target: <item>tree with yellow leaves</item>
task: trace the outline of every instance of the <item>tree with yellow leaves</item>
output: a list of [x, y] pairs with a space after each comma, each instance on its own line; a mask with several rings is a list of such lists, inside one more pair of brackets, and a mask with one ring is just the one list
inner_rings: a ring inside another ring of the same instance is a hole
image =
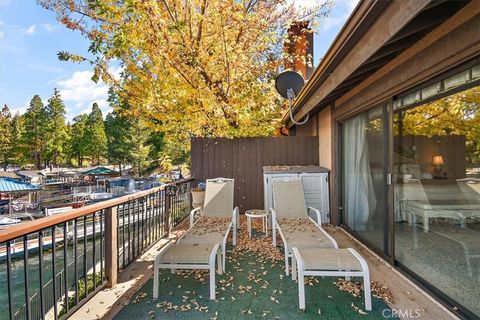
[[[168, 140], [186, 142], [192, 136], [238, 137], [271, 135], [279, 125], [282, 108], [281, 101], [274, 90], [273, 79], [283, 58], [282, 46], [288, 26], [294, 21], [317, 20], [330, 12], [331, 0], [316, 1], [314, 6], [300, 8], [291, 0], [104, 0], [40, 0], [41, 5], [57, 13], [59, 21], [67, 27], [80, 32], [91, 41], [90, 52], [96, 57], [92, 60], [71, 53], [59, 52], [59, 59], [77, 62], [89, 61], [95, 69], [94, 81], [101, 79], [109, 84], [122, 101], [131, 107], [126, 111], [131, 116], [143, 115], [159, 123]], [[115, 78], [107, 72], [112, 63], [120, 64], [122, 70], [120, 78]]]

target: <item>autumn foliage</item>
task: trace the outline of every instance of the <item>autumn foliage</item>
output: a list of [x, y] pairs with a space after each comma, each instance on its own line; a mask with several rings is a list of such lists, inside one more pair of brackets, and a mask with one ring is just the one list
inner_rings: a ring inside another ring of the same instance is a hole
[[[158, 129], [166, 133], [166, 138], [185, 142], [192, 136], [216, 136], [227, 137], [271, 135], [278, 126], [283, 104], [275, 91], [272, 81], [281, 66], [278, 62], [283, 60], [282, 46], [288, 26], [294, 21], [315, 20], [329, 13], [331, 5], [329, 1], [311, 1], [316, 4], [307, 8], [298, 7], [293, 1], [279, 0], [228, 0], [121, 0], [85, 1], [63, 0], [42, 0], [39, 4], [57, 13], [59, 21], [67, 27], [80, 32], [91, 41], [90, 52], [94, 58], [88, 58], [65, 52], [59, 52], [59, 59], [77, 62], [90, 62], [95, 70], [94, 80], [102, 79], [109, 84], [122, 102], [120, 113], [153, 119]], [[121, 78], [115, 78], [107, 72], [112, 64], [122, 66]]]

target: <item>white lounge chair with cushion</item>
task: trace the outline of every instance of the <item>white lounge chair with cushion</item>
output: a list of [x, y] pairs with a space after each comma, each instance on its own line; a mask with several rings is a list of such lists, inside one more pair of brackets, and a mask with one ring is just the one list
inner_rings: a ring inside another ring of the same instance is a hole
[[236, 241], [237, 221], [239, 214], [238, 207], [234, 208], [234, 179], [216, 178], [206, 180], [206, 189], [203, 210], [203, 216], [195, 221], [195, 216], [200, 213], [201, 207], [192, 210], [190, 214], [190, 227], [178, 241], [183, 244], [220, 244], [222, 257], [222, 270], [225, 271], [226, 253], [226, 244], [229, 233], [232, 231], [232, 242], [235, 247]]
[[[321, 226], [321, 222], [320, 213], [317, 209], [306, 206], [302, 182], [300, 179], [291, 180], [278, 180], [273, 182], [273, 202], [274, 208], [270, 208], [272, 215], [272, 225], [273, 245], [276, 246], [276, 231], [278, 231], [284, 243], [285, 261], [285, 271], [288, 276], [289, 273], [289, 259], [292, 255], [292, 247], [303, 248], [339, 248], [336, 242]], [[308, 211], [315, 212], [317, 219], [317, 223], [309, 217]]]
[[225, 270], [226, 254], [226, 242], [231, 229], [233, 233], [232, 238], [233, 245], [236, 245], [236, 226], [238, 214], [238, 208], [233, 209], [234, 185], [234, 179], [218, 178], [207, 180], [205, 199], [203, 210], [203, 216], [195, 221], [195, 214], [199, 212], [201, 208], [197, 208], [191, 211], [190, 216], [190, 228], [177, 240], [177, 244], [169, 243], [161, 249], [155, 260], [154, 271], [154, 282], [153, 297], [158, 298], [159, 281], [158, 283], [160, 269], [164, 268], [171, 269], [173, 273], [175, 269], [210, 269], [210, 299], [215, 300], [215, 256], [220, 255], [218, 258], [218, 271], [220, 275]]
[[370, 279], [368, 265], [363, 257], [361, 256], [352, 248], [344, 249], [318, 248], [304, 248], [300, 249], [296, 247], [292, 248], [293, 253], [292, 264], [292, 278], [296, 279], [298, 274], [299, 308], [305, 310], [305, 289], [304, 276], [320, 276], [347, 277], [363, 277], [364, 287], [365, 310], [372, 310], [371, 300]]
[[174, 244], [170, 242], [161, 249], [155, 260], [154, 269], [153, 299], [158, 298], [159, 284], [159, 277], [160, 269], [171, 269], [172, 271], [176, 269], [205, 269], [209, 270], [210, 282], [210, 300], [215, 300], [215, 259], [217, 256], [218, 266], [218, 272], [221, 273], [221, 259], [220, 255], [219, 244], [201, 244], [195, 245], [178, 243], [180, 244]]

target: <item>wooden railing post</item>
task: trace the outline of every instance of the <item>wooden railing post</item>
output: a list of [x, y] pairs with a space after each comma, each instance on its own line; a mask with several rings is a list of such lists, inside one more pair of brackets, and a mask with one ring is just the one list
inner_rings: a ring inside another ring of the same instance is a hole
[[117, 253], [118, 249], [117, 242], [117, 207], [115, 206], [110, 208], [106, 209], [105, 224], [105, 268], [107, 283], [107, 287], [111, 287], [117, 284], [118, 257]]

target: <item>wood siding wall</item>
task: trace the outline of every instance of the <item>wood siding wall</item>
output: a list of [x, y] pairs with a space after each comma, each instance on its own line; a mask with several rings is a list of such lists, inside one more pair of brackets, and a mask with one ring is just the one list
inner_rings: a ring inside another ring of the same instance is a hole
[[242, 213], [247, 209], [263, 208], [263, 166], [278, 166], [282, 165], [293, 166], [319, 165], [319, 154], [318, 137], [300, 136], [291, 136], [289, 137], [247, 138], [228, 139], [224, 138], [193, 138], [191, 142], [191, 173], [196, 183], [212, 178], [221, 177], [235, 179], [235, 206], [239, 207]]

